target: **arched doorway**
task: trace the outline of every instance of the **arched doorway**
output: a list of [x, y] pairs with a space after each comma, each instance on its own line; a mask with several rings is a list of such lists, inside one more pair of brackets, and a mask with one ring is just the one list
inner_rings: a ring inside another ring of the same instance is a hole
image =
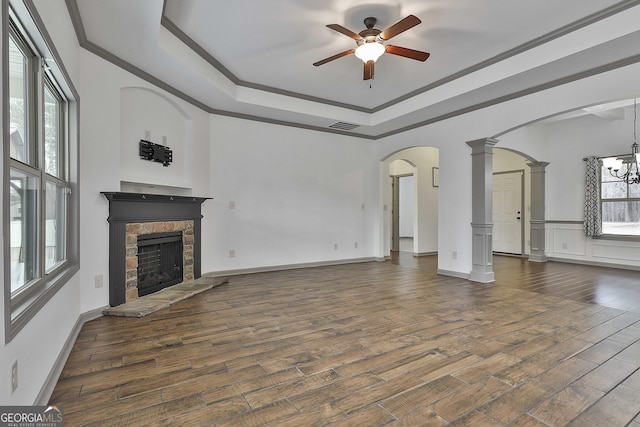
[[390, 165], [390, 174], [392, 189], [392, 203], [391, 252], [414, 252], [414, 239], [416, 226], [415, 215], [416, 202], [417, 196], [416, 191], [414, 171], [415, 167], [405, 160], [395, 160]]
[[[414, 256], [432, 255], [437, 253], [438, 247], [438, 192], [437, 181], [433, 180], [438, 178], [439, 150], [432, 147], [416, 147], [398, 151], [384, 160], [383, 170], [389, 175], [388, 187], [384, 189], [385, 225], [385, 256], [389, 256], [391, 251], [400, 251], [402, 234], [400, 226], [404, 225], [405, 234], [412, 236], [412, 247], [408, 249]], [[407, 179], [411, 176], [412, 184], [409, 191], [405, 189], [404, 198], [410, 197], [408, 193], [413, 193], [412, 203], [402, 203], [401, 185], [403, 179]], [[404, 220], [408, 218], [411, 224], [407, 226], [407, 221], [403, 222], [403, 206], [405, 210]], [[407, 213], [405, 209], [412, 209], [412, 213]], [[413, 227], [410, 233], [406, 227]]]

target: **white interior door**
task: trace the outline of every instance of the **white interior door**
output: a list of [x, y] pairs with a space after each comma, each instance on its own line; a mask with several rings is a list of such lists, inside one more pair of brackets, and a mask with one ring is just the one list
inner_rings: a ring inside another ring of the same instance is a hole
[[517, 171], [518, 172], [501, 173], [493, 175], [493, 251], [498, 252], [522, 255], [523, 213], [522, 186], [523, 172]]

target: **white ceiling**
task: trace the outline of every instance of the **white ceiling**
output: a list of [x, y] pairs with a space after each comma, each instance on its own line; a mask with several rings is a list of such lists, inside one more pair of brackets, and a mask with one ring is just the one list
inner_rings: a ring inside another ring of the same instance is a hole
[[[370, 3], [352, 0], [232, 0], [67, 0], [80, 45], [208, 111], [329, 131], [331, 123], [344, 122], [360, 126], [345, 133], [372, 138], [377, 138], [515, 97], [640, 60], [640, 0], [535, 0], [374, 0]], [[388, 43], [432, 53], [426, 63], [386, 54], [377, 61], [374, 81], [362, 81], [362, 62], [352, 54], [315, 68], [312, 63], [356, 46], [354, 40], [324, 26], [337, 23], [357, 33], [365, 28], [362, 20], [370, 15], [379, 19], [376, 28], [383, 29], [410, 14], [416, 15], [423, 23], [395, 37]]]

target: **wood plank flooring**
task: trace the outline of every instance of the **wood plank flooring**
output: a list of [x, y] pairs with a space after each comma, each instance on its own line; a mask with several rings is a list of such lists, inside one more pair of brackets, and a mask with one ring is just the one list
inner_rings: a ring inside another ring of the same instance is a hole
[[467, 426], [640, 426], [640, 273], [557, 263], [535, 264], [518, 258], [494, 257], [495, 284], [481, 284], [435, 274], [436, 257], [399, 256], [390, 261], [292, 270], [231, 277], [228, 283], [141, 319], [104, 317], [85, 323], [49, 402], [64, 407], [66, 425], [295, 426], [439, 426], [444, 425]]

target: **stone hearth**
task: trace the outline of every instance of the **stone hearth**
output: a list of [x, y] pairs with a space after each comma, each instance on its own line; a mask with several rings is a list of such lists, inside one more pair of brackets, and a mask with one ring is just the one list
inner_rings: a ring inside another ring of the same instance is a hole
[[128, 302], [120, 305], [103, 310], [103, 315], [125, 317], [143, 317], [147, 315], [170, 306], [185, 299], [218, 286], [228, 283], [228, 278], [224, 277], [207, 277], [203, 276], [198, 279], [181, 283], [161, 290], [155, 293]]

